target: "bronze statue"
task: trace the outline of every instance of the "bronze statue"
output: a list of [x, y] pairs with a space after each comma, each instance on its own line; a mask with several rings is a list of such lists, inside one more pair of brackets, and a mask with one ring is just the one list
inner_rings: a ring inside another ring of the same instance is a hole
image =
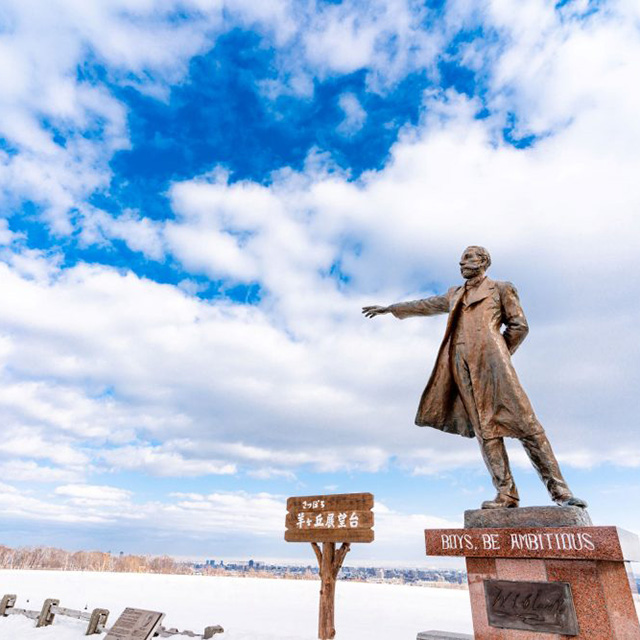
[[403, 302], [387, 306], [369, 306], [362, 309], [368, 319], [388, 312], [400, 319], [449, 313], [448, 323], [433, 371], [421, 398], [415, 421], [418, 426], [430, 426], [443, 431], [477, 439], [497, 493], [495, 500], [483, 502], [482, 509], [518, 507], [519, 496], [510, 468], [504, 441], [505, 436], [519, 439], [554, 502], [563, 506], [587, 507], [586, 501], [573, 496], [562, 474], [549, 442], [518, 379], [510, 358], [526, 336], [529, 329], [515, 288], [511, 283], [490, 280], [485, 274], [491, 263], [489, 252], [481, 246], [469, 246], [464, 252], [460, 261], [461, 274], [466, 281], [464, 285], [450, 288], [446, 294], [409, 302]]

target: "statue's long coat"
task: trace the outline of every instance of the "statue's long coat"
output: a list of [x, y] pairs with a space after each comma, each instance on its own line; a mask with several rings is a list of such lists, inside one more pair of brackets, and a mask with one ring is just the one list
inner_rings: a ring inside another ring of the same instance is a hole
[[[465, 297], [465, 286], [453, 287], [444, 295], [391, 305], [390, 310], [398, 318], [449, 313], [445, 334], [433, 371], [421, 398], [415, 421], [418, 426], [429, 426], [468, 437], [478, 436], [486, 439], [498, 437], [524, 437], [544, 431], [535, 415], [530, 402], [519, 382], [510, 357], [528, 334], [528, 326], [515, 288], [510, 282], [500, 282], [485, 278], [475, 289], [471, 289]], [[452, 372], [452, 353], [463, 340], [479, 422], [475, 428], [461, 400]], [[464, 326], [464, 336], [459, 335]], [[463, 323], [460, 314], [465, 314]]]

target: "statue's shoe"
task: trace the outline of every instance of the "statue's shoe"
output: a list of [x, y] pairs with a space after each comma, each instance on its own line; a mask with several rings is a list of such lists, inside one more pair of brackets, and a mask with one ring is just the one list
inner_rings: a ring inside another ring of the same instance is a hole
[[586, 501], [572, 495], [564, 496], [560, 498], [555, 499], [554, 502], [560, 506], [573, 506], [583, 508], [587, 508], [588, 504]]
[[484, 501], [481, 506], [482, 509], [489, 509], [510, 508], [514, 508], [519, 506], [519, 500], [506, 496], [497, 496], [494, 500]]

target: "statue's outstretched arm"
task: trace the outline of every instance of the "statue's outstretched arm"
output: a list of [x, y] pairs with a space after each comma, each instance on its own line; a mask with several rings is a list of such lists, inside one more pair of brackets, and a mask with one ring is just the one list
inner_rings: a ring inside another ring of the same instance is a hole
[[392, 313], [397, 318], [402, 319], [413, 316], [430, 316], [449, 312], [449, 297], [447, 293], [446, 295], [434, 296], [424, 299], [393, 304], [389, 306], [371, 306], [363, 307], [362, 311], [365, 316], [369, 318], [388, 313]]
[[391, 312], [390, 307], [381, 306], [377, 305], [370, 306], [366, 306], [362, 308], [362, 313], [368, 318], [372, 318], [378, 316], [376, 315], [381, 315], [386, 314]]

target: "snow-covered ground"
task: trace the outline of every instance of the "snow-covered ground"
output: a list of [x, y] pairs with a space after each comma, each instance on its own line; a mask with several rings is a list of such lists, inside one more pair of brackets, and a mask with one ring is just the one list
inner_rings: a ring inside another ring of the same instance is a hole
[[[226, 629], [220, 640], [316, 640], [319, 582], [246, 578], [189, 576], [0, 570], [0, 594], [16, 593], [18, 607], [39, 610], [46, 598], [58, 598], [61, 606], [78, 609], [101, 607], [111, 610], [110, 625], [126, 606], [166, 612], [163, 626], [202, 632], [205, 626], [219, 624]], [[471, 633], [472, 628], [468, 592], [464, 590], [338, 582], [336, 598], [336, 621], [337, 637], [352, 640], [414, 640], [418, 631], [436, 629]], [[85, 623], [59, 616], [51, 627], [36, 629], [33, 621], [20, 615], [0, 619], [0, 640], [79, 640], [84, 637]]]

